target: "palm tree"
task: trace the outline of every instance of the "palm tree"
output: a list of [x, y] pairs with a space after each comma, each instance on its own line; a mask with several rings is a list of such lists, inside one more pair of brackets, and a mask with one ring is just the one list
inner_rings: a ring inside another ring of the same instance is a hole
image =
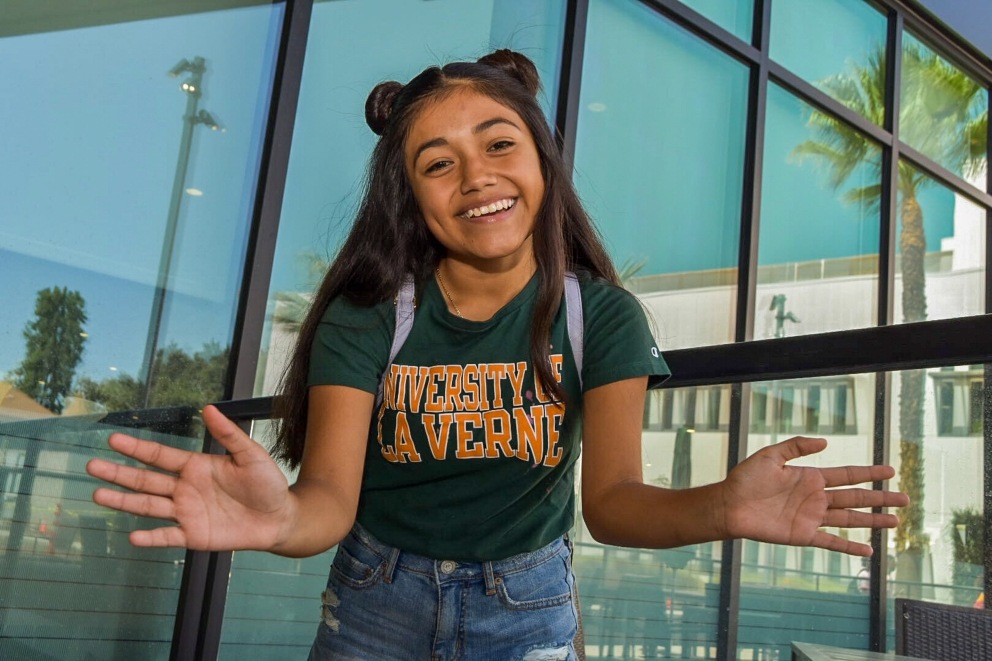
[[[972, 176], [984, 169], [987, 163], [988, 101], [981, 86], [916, 40], [908, 37], [902, 53], [902, 80], [900, 120], [900, 139], [950, 170]], [[904, 571], [906, 580], [918, 580], [921, 557], [929, 541], [923, 530], [924, 465], [922, 452], [925, 373], [921, 370], [903, 371], [900, 381], [898, 426], [900, 459], [899, 488], [911, 497], [911, 506], [902, 509], [895, 537], [897, 552], [913, 560]], [[824, 167], [830, 187], [840, 190], [855, 171], [873, 170], [875, 184], [853, 187], [843, 192], [843, 200], [877, 211], [881, 201], [883, 171], [878, 144], [826, 112], [812, 109], [806, 123], [814, 137], [797, 146], [794, 153], [800, 160], [810, 158]], [[934, 181], [904, 159], [898, 163], [899, 265], [902, 278], [902, 309], [904, 322], [924, 321], [927, 316], [925, 265], [926, 240], [919, 192]], [[880, 126], [885, 122], [885, 49], [882, 45], [874, 50], [865, 64], [852, 66], [848, 72], [827, 78], [820, 85], [830, 96]]]
[[306, 252], [300, 258], [305, 262], [308, 274], [309, 283], [308, 292], [277, 292], [275, 296], [276, 304], [272, 319], [274, 324], [293, 334], [297, 334], [309, 308], [312, 300], [313, 292], [317, 287], [329, 267], [329, 262], [313, 252]]

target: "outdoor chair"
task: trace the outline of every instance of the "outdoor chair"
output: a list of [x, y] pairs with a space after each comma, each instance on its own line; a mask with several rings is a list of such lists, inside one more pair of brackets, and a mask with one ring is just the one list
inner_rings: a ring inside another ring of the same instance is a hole
[[992, 661], [992, 611], [968, 607], [934, 603], [901, 598], [895, 600], [896, 654], [939, 661]]

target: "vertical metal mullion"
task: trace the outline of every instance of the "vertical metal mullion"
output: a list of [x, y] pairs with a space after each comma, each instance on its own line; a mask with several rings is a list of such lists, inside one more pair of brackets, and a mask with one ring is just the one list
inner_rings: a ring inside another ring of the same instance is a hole
[[[882, 147], [881, 191], [879, 212], [880, 218], [877, 326], [893, 324], [896, 251], [898, 224], [899, 145], [898, 138], [900, 105], [901, 51], [903, 19], [899, 12], [892, 10], [888, 15], [884, 128], [891, 134], [890, 143]], [[869, 616], [869, 649], [878, 652], [885, 651], [886, 643], [888, 558], [887, 553], [888, 531], [876, 529], [871, 532], [871, 543], [874, 553], [870, 563]], [[891, 419], [890, 410], [892, 377], [890, 373], [877, 373], [875, 377], [874, 420], [872, 440], [872, 459], [875, 464], [889, 463]], [[887, 485], [877, 481], [872, 487], [879, 490]]]
[[[738, 260], [737, 304], [734, 334], [735, 343], [753, 339], [754, 326], [764, 144], [769, 72], [769, 47], [772, 0], [756, 0], [754, 9], [752, 44], [759, 50], [759, 60], [751, 66], [747, 115]], [[720, 609], [718, 616], [717, 659], [729, 660], [736, 659], [739, 621], [742, 540], [726, 540], [723, 544], [720, 583]], [[747, 407], [751, 394], [750, 384], [736, 384], [732, 386], [730, 435], [728, 441], [727, 471], [731, 470], [747, 456], [747, 437], [749, 422]]]
[[[240, 399], [252, 396], [260, 349], [277, 235], [313, 4], [313, 0], [286, 0], [280, 43], [275, 65], [271, 101], [260, 162], [252, 221], [247, 243], [243, 276], [223, 399]], [[232, 554], [188, 551], [186, 557], [170, 659], [215, 659], [218, 655]], [[222, 453], [223, 449], [207, 434], [204, 444], [204, 452]]]
[[984, 543], [984, 556], [983, 560], [984, 572], [983, 594], [985, 595], [985, 606], [987, 610], [992, 609], [992, 603], [989, 598], [992, 593], [992, 536], [992, 364], [987, 363], [984, 367], [983, 410], [983, 430], [982, 434], [984, 451], [983, 482]]
[[[992, 603], [989, 598], [992, 594], [992, 364], [987, 363], [984, 368], [983, 399], [983, 446], [984, 450], [983, 485], [984, 541], [984, 580], [983, 593], [985, 597], [985, 609], [992, 609]], [[985, 213], [986, 223], [984, 308], [986, 313], [992, 313], [992, 270], [989, 266], [989, 259], [992, 254], [992, 231], [988, 231], [992, 224], [992, 208], [986, 207]], [[987, 122], [986, 151], [986, 191], [992, 192], [992, 169], [988, 165], [992, 159], [992, 123]], [[992, 85], [986, 91], [992, 97]]]
[[563, 39], [558, 93], [555, 110], [555, 123], [567, 173], [571, 172], [574, 165], [574, 154], [577, 132], [582, 72], [589, 5], [589, 0], [568, 0], [566, 8], [565, 26]]

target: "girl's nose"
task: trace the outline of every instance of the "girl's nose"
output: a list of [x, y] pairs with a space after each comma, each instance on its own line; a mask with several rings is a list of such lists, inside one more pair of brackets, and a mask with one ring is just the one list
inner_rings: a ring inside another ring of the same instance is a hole
[[496, 177], [486, 159], [479, 157], [470, 157], [463, 160], [462, 183], [462, 192], [465, 193], [481, 190], [496, 183]]

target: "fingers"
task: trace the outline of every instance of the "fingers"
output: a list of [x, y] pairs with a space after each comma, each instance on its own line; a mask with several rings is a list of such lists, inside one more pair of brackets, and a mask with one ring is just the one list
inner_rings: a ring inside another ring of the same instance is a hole
[[867, 557], [872, 555], [872, 549], [870, 545], [856, 542], [842, 538], [838, 536], [818, 530], [811, 541], [810, 545], [816, 547], [844, 553], [851, 555]]
[[133, 491], [162, 496], [171, 496], [175, 487], [175, 477], [154, 471], [126, 466], [103, 460], [93, 459], [87, 463], [86, 468], [87, 473], [94, 477], [128, 489]]
[[836, 489], [825, 491], [829, 508], [842, 508], [846, 509], [853, 508], [859, 509], [879, 507], [902, 507], [908, 505], [909, 497], [900, 492], [865, 489]]
[[868, 466], [845, 466], [819, 469], [828, 487], [845, 486], [886, 480], [892, 478], [895, 474], [894, 467], [883, 465], [872, 465]]
[[898, 517], [892, 514], [873, 513], [850, 510], [828, 510], [823, 519], [823, 525], [831, 527], [848, 528], [894, 528], [898, 522]]
[[173, 448], [154, 442], [143, 440], [123, 434], [116, 433], [109, 436], [108, 443], [111, 448], [119, 453], [151, 466], [175, 473], [179, 473], [193, 454], [189, 451]]
[[132, 494], [101, 487], [96, 489], [93, 494], [94, 503], [120, 511], [143, 516], [171, 520], [175, 520], [175, 505], [171, 498], [144, 494]]
[[186, 537], [182, 529], [177, 526], [171, 526], [148, 530], [140, 530], [132, 531], [129, 536], [129, 540], [133, 546], [140, 547], [187, 547]]

